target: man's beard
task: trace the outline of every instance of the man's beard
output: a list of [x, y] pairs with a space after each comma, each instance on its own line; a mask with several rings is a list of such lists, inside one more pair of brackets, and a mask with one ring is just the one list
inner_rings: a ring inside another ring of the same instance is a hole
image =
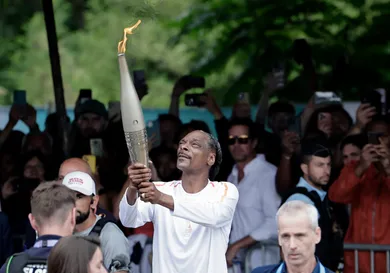
[[90, 210], [89, 210], [85, 213], [80, 212], [82, 211], [78, 211], [79, 215], [76, 216], [76, 225], [80, 224], [86, 221], [88, 218], [90, 214]]
[[310, 175], [308, 176], [310, 177], [308, 177], [311, 182], [318, 187], [322, 188], [323, 187], [327, 185], [329, 181], [329, 178], [328, 181], [324, 182], [321, 182], [320, 179], [318, 179]]

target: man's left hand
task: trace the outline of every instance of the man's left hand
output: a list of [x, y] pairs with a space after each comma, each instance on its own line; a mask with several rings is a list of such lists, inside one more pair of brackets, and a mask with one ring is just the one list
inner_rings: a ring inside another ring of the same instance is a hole
[[145, 202], [149, 202], [153, 204], [156, 204], [161, 199], [162, 195], [162, 193], [158, 190], [157, 189], [154, 183], [150, 182], [143, 182], [139, 184], [138, 188], [141, 200]]
[[233, 260], [236, 256], [239, 250], [234, 244], [233, 244], [229, 246], [226, 253], [226, 259], [228, 267], [232, 267], [233, 265]]

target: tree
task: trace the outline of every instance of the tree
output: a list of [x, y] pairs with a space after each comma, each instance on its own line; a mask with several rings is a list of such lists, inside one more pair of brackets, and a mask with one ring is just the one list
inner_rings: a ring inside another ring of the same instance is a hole
[[[180, 10], [184, 10], [188, 4], [178, 0], [166, 2], [162, 1], [119, 1], [89, 0], [87, 9], [84, 14], [85, 25], [83, 29], [70, 30], [66, 24], [71, 13], [71, 5], [66, 0], [55, 0], [54, 5], [66, 102], [68, 106], [73, 106], [80, 88], [89, 88], [93, 89], [93, 96], [105, 103], [111, 100], [119, 100], [119, 75], [117, 59], [117, 44], [123, 35], [123, 29], [139, 19], [144, 20], [135, 33], [129, 39], [126, 53], [130, 69], [145, 69], [151, 95], [146, 96], [143, 102], [144, 106], [159, 107], [165, 107], [169, 106], [170, 94], [174, 81], [190, 69], [188, 47], [184, 44], [179, 44], [174, 47], [170, 47], [167, 42], [175, 31], [164, 23]], [[36, 12], [23, 26], [25, 31], [15, 38], [4, 41], [6, 46], [15, 45], [12, 54], [6, 56], [10, 64], [5, 75], [7, 82], [5, 86], [10, 90], [15, 88], [22, 89], [27, 89], [29, 102], [35, 105], [43, 105], [53, 100], [53, 91], [46, 35], [43, 16], [42, 12]]]
[[[386, 27], [390, 22], [389, 16], [390, 9], [388, 0], [374, 0], [370, 1], [354, 0], [332, 0], [262, 1], [248, 0], [244, 1], [230, 0], [221, 1], [211, 0], [195, 4], [190, 12], [176, 25], [180, 30], [175, 40], [180, 42], [183, 37], [189, 37], [199, 41], [197, 49], [192, 58], [199, 61], [194, 65], [194, 72], [205, 75], [223, 69], [232, 61], [240, 69], [240, 73], [220, 92], [224, 95], [225, 103], [231, 103], [235, 100], [237, 92], [261, 90], [263, 76], [271, 70], [275, 61], [285, 60], [290, 71], [290, 79], [296, 78], [299, 70], [291, 57], [291, 49], [294, 39], [304, 38], [311, 44], [316, 67], [320, 77], [320, 88], [336, 88], [343, 92], [345, 98], [357, 98], [356, 88], [389, 84], [389, 68], [387, 64], [390, 56]], [[332, 69], [337, 61], [344, 55], [348, 56], [348, 62], [337, 76], [343, 78], [343, 84], [338, 84], [337, 77], [332, 77]], [[307, 93], [295, 86], [293, 92], [282, 92], [283, 97], [297, 101], [307, 100]], [[254, 99], [259, 92], [252, 92]]]

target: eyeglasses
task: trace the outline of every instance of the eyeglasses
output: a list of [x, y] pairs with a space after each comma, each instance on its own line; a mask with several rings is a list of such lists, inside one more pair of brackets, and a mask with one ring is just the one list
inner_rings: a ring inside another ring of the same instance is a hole
[[249, 136], [245, 135], [240, 135], [242, 136], [229, 136], [228, 143], [228, 145], [234, 145], [237, 141], [240, 144], [248, 144], [249, 140]]

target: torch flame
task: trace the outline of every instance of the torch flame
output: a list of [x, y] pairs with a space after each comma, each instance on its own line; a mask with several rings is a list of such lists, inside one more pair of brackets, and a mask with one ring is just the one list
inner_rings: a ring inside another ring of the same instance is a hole
[[124, 29], [124, 35], [123, 40], [121, 40], [118, 44], [118, 53], [125, 53], [126, 50], [127, 34], [131, 35], [133, 30], [138, 27], [138, 26], [141, 22], [141, 20], [137, 20], [139, 21], [134, 25], [130, 27]]

